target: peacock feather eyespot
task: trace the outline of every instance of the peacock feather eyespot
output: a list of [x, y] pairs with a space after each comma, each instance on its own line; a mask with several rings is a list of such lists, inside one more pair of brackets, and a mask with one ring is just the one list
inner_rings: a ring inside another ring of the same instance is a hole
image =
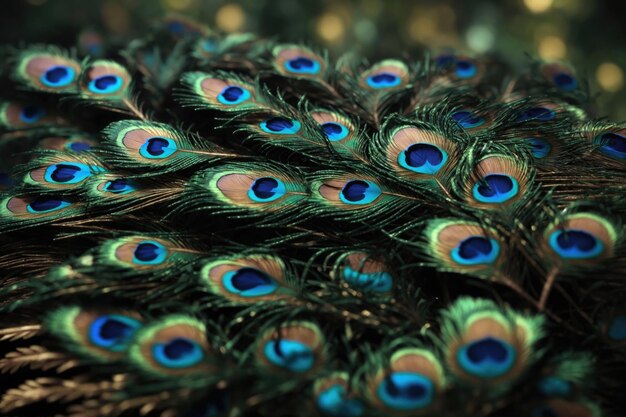
[[413, 410], [423, 408], [431, 404], [434, 396], [434, 386], [430, 379], [420, 374], [404, 372], [391, 372], [378, 387], [377, 394], [384, 405], [391, 409], [403, 411]]
[[626, 341], [626, 314], [618, 314], [611, 318], [610, 322], [609, 322], [607, 334], [609, 338], [615, 341], [621, 342]]
[[339, 141], [345, 138], [349, 135], [350, 131], [347, 127], [339, 123], [335, 122], [327, 122], [321, 125], [322, 129], [328, 140], [332, 142]]
[[548, 156], [552, 150], [552, 146], [547, 140], [540, 138], [531, 137], [526, 139], [526, 140], [530, 147], [533, 157], [540, 159], [544, 158]]
[[41, 106], [37, 105], [24, 105], [19, 113], [19, 117], [21, 121], [27, 124], [32, 124], [37, 122], [43, 118], [47, 113], [45, 109]]
[[384, 72], [373, 74], [367, 77], [366, 81], [369, 86], [376, 89], [383, 89], [398, 86], [401, 82], [401, 78], [397, 75], [392, 73]]
[[538, 381], [537, 385], [538, 391], [545, 396], [552, 397], [566, 397], [570, 395], [573, 391], [572, 383], [562, 378], [555, 376], [547, 376], [542, 378]]
[[128, 180], [123, 178], [117, 178], [119, 179], [110, 180], [105, 183], [102, 189], [103, 191], [119, 195], [127, 194], [137, 190], [132, 184], [130, 184]]
[[89, 331], [88, 336], [91, 343], [98, 347], [114, 352], [121, 352], [126, 350], [130, 341], [136, 332], [142, 325], [139, 321], [133, 318], [117, 314], [109, 314], [100, 316], [93, 321], [89, 327]]
[[372, 203], [382, 195], [382, 191], [378, 185], [371, 181], [363, 180], [348, 180], [339, 193], [339, 197], [343, 203], [353, 205], [363, 205]]
[[598, 215], [587, 213], [581, 213], [570, 216], [560, 223], [555, 225], [547, 230], [546, 238], [548, 246], [560, 259], [576, 261], [592, 260], [612, 255], [614, 245], [616, 240], [616, 234], [615, 227], [606, 219]]
[[479, 127], [485, 124], [486, 122], [485, 118], [479, 115], [474, 114], [472, 111], [463, 109], [458, 111], [453, 112], [450, 117], [454, 120], [457, 124], [465, 129], [471, 129]]
[[92, 144], [87, 142], [81, 141], [75, 140], [77, 141], [69, 141], [66, 145], [66, 149], [73, 152], [79, 153], [88, 151], [92, 149]]
[[298, 74], [316, 74], [320, 71], [321, 67], [319, 62], [306, 56], [297, 56], [299, 57], [292, 58], [286, 61], [284, 65], [288, 72], [292, 72]]
[[223, 284], [227, 291], [245, 297], [257, 297], [269, 295], [275, 293], [279, 287], [278, 283], [271, 277], [262, 271], [251, 267], [245, 267], [234, 271], [229, 271], [224, 274], [223, 279]]
[[473, 341], [460, 347], [457, 352], [456, 359], [460, 367], [469, 374], [482, 378], [494, 378], [502, 376], [511, 370], [515, 363], [517, 356], [517, 352], [513, 346], [505, 341], [491, 336]]
[[293, 374], [306, 374], [323, 364], [323, 337], [317, 325], [307, 322], [290, 322], [278, 329], [270, 329], [262, 334], [257, 349], [258, 361], [263, 365], [276, 370]]
[[198, 364], [205, 358], [205, 353], [202, 348], [195, 340], [182, 337], [178, 337], [161, 343], [155, 343], [152, 347], [152, 354], [155, 361], [160, 365], [172, 369], [188, 368]]
[[274, 201], [282, 197], [286, 194], [286, 188], [284, 183], [279, 179], [272, 177], [262, 177], [254, 180], [248, 191], [248, 196], [252, 201], [260, 203], [265, 203]]
[[86, 164], [65, 162], [48, 166], [45, 170], [43, 179], [49, 183], [58, 184], [76, 184], [81, 182], [90, 177], [97, 167], [92, 167]]
[[501, 174], [489, 174], [474, 184], [472, 191], [473, 197], [478, 201], [483, 203], [500, 204], [505, 202], [515, 197], [519, 191], [519, 185], [516, 179], [509, 175]]
[[542, 122], [546, 122], [551, 121], [555, 119], [557, 115], [556, 111], [550, 108], [541, 106], [537, 106], [528, 109], [521, 112], [517, 118], [517, 122], [535, 121]]
[[301, 127], [301, 123], [298, 121], [293, 119], [289, 119], [282, 117], [271, 117], [261, 122], [260, 126], [263, 131], [268, 133], [282, 135], [289, 135], [297, 133]]
[[335, 269], [332, 273], [333, 278], [343, 280], [351, 287], [365, 293], [373, 293], [384, 294], [390, 292], [393, 287], [393, 278], [385, 264], [379, 260], [373, 258], [365, 252], [349, 252], [339, 257], [337, 261]]
[[124, 82], [121, 76], [113, 74], [107, 74], [95, 78], [89, 81], [88, 87], [90, 91], [99, 94], [114, 94], [118, 92], [122, 89]]
[[251, 96], [250, 92], [246, 89], [240, 86], [234, 85], [228, 85], [222, 90], [218, 96], [218, 101], [223, 104], [228, 105], [235, 105], [250, 100]]
[[576, 89], [578, 84], [575, 77], [569, 73], [565, 72], [557, 72], [552, 78], [553, 83], [562, 90], [567, 91], [571, 91]]
[[156, 136], [146, 139], [139, 149], [140, 156], [150, 159], [166, 159], [178, 151], [178, 147], [175, 141], [169, 138]]
[[362, 400], [356, 396], [354, 392], [350, 392], [347, 373], [337, 372], [324, 377], [319, 378], [314, 385], [314, 395], [316, 408], [324, 415], [330, 417], [361, 417], [365, 412], [365, 406]]
[[617, 159], [626, 160], [626, 136], [622, 133], [610, 132], [606, 132], [596, 136], [593, 143], [599, 145], [599, 151], [605, 155]]
[[34, 214], [39, 214], [52, 212], [60, 210], [65, 208], [71, 205], [71, 203], [62, 199], [57, 197], [47, 196], [38, 196], [33, 200], [28, 203], [26, 207], [28, 212]]
[[75, 81], [76, 77], [76, 73], [75, 69], [70, 66], [62, 65], [57, 65], [47, 69], [41, 76], [40, 81], [45, 85], [51, 87], [64, 87], [69, 85]]
[[539, 69], [540, 72], [544, 79], [551, 83], [558, 88], [567, 92], [575, 90], [578, 86], [578, 81], [574, 74], [573, 70], [564, 65], [557, 63], [544, 63]]
[[391, 358], [389, 368], [379, 370], [378, 374], [369, 381], [369, 391], [375, 405], [384, 410], [389, 410], [395, 412], [420, 412], [430, 409], [434, 406], [440, 391], [444, 384], [444, 376], [440, 361], [429, 351], [424, 349], [406, 348], [394, 353]]
[[500, 253], [500, 245], [495, 239], [480, 235], [475, 235], [463, 239], [450, 253], [452, 260], [461, 265], [471, 265], [492, 264], [497, 260]]
[[458, 59], [455, 64], [455, 75], [459, 78], [464, 79], [468, 79], [474, 77], [478, 73], [478, 69], [476, 65], [472, 60], [468, 59]]
[[146, 240], [138, 243], [133, 253], [133, 262], [140, 265], [157, 265], [163, 263], [166, 259], [168, 255], [168, 250], [164, 245], [156, 241]]
[[435, 174], [444, 167], [448, 159], [448, 153], [441, 148], [433, 144], [427, 143], [415, 143], [408, 147], [398, 155], [398, 163], [403, 167], [411, 171], [422, 174], [431, 175]]

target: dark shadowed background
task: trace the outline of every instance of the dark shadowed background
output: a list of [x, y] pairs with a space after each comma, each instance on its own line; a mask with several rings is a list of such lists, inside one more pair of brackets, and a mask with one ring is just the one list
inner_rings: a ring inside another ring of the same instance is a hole
[[564, 59], [574, 63], [582, 76], [588, 79], [593, 93], [598, 95], [598, 115], [620, 120], [626, 120], [626, 93], [624, 77], [626, 66], [626, 2], [594, 0], [416, 0], [412, 1], [388, 0], [238, 0], [4, 0], [0, 21], [0, 43], [14, 43], [18, 41], [75, 44], [79, 33], [88, 28], [119, 38], [140, 33], [162, 15], [171, 12], [188, 15], [222, 31], [231, 32], [251, 31], [266, 36], [275, 36], [284, 41], [309, 41], [328, 48], [334, 56], [349, 49], [371, 58], [396, 56], [422, 45], [462, 47], [479, 52], [498, 52], [517, 65], [528, 61], [526, 53], [549, 59]]

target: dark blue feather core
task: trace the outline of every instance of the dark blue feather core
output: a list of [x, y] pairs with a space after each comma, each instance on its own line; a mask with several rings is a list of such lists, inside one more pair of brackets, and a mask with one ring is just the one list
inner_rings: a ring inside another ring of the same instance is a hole
[[270, 198], [275, 195], [275, 190], [279, 184], [278, 180], [270, 177], [264, 177], [256, 180], [251, 187], [251, 189], [255, 196], [261, 199], [265, 200]]
[[463, 265], [468, 265], [491, 264], [498, 258], [500, 251], [500, 246], [495, 240], [482, 236], [471, 236], [461, 241], [451, 252], [452, 259], [457, 263]]
[[361, 205], [372, 203], [374, 201], [382, 194], [380, 187], [373, 182], [361, 180], [352, 180], [347, 181], [339, 193], [340, 200], [344, 203], [348, 204]]
[[379, 399], [388, 407], [395, 410], [404, 411], [419, 409], [426, 407], [431, 404], [434, 398], [435, 390], [433, 382], [424, 375], [412, 372], [401, 372], [397, 371], [391, 373], [383, 379], [376, 392]]
[[79, 153], [82, 152], [90, 150], [92, 146], [88, 143], [82, 142], [69, 142], [68, 147], [71, 151]]
[[169, 142], [165, 139], [156, 137], [148, 139], [147, 151], [150, 155], [155, 156], [159, 156], [166, 152], [164, 148], [169, 147]]
[[401, 78], [397, 75], [392, 73], [386, 72], [380, 72], [367, 77], [366, 82], [369, 86], [376, 89], [393, 87], [399, 85], [401, 82]]
[[456, 62], [455, 73], [459, 78], [466, 79], [474, 77], [477, 73], [477, 69], [476, 64], [470, 61], [464, 60], [460, 60]]
[[471, 111], [467, 110], [463, 110], [455, 112], [450, 117], [459, 124], [462, 128], [468, 129], [478, 127], [485, 123], [485, 119], [478, 115], [474, 115]]
[[567, 259], [587, 259], [595, 257], [601, 254], [604, 249], [604, 244], [592, 234], [586, 230], [568, 229], [554, 231], [549, 238], [549, 246], [561, 257]]
[[94, 79], [89, 82], [88, 87], [92, 92], [100, 94], [111, 94], [115, 93], [119, 91], [123, 84], [123, 79], [117, 75], [110, 74], [98, 77]]
[[178, 148], [177, 144], [173, 139], [155, 136], [147, 139], [140, 148], [139, 151], [140, 155], [149, 159], [162, 159], [167, 158], [177, 152]]
[[89, 338], [92, 343], [99, 347], [112, 351], [117, 352], [125, 350], [132, 337], [141, 325], [137, 320], [121, 315], [104, 315], [93, 321], [89, 329]]
[[622, 341], [626, 340], [626, 315], [616, 315], [612, 320], [609, 325], [608, 334], [611, 339], [618, 341]]
[[40, 196], [28, 204], [28, 211], [35, 213], [41, 213], [48, 212], [61, 209], [70, 205], [70, 203], [60, 199], [53, 197], [44, 196]]
[[109, 182], [106, 187], [106, 190], [114, 193], [124, 191], [127, 187], [127, 180], [125, 179], [116, 179]]
[[224, 98], [225, 101], [231, 102], [235, 102], [244, 94], [244, 90], [240, 87], [234, 86], [227, 86], [222, 93], [221, 93]]
[[561, 89], [566, 91], [570, 91], [576, 89], [577, 85], [577, 79], [571, 75], [565, 72], [559, 72], [553, 75], [553, 80], [554, 84]]
[[626, 160], [626, 137], [622, 135], [611, 132], [601, 134], [597, 137], [595, 142], [602, 146], [598, 149], [603, 153], [614, 158]]
[[472, 191], [473, 197], [477, 200], [484, 203], [493, 203], [497, 204], [505, 202], [516, 196], [519, 190], [519, 186], [516, 180], [511, 176], [503, 174], [489, 174], [475, 184]]
[[492, 337], [486, 337], [462, 346], [457, 353], [457, 361], [463, 370], [473, 375], [486, 378], [490, 378], [502, 376], [512, 368], [517, 357], [517, 353], [511, 345], [503, 340]]
[[534, 107], [525, 111], [518, 116], [517, 120], [518, 122], [533, 121], [550, 121], [556, 118], [556, 112], [551, 109], [543, 107]]
[[232, 276], [231, 281], [233, 287], [237, 290], [241, 292], [261, 287], [273, 286], [275, 285], [274, 280], [262, 272], [253, 268], [241, 268]]
[[308, 57], [302, 56], [286, 61], [285, 64], [286, 69], [291, 72], [305, 74], [314, 74], [318, 73], [321, 67], [320, 63]]
[[283, 117], [272, 117], [261, 122], [260, 126], [262, 130], [268, 133], [279, 134], [292, 134], [296, 133], [300, 130], [301, 124], [297, 121], [292, 119], [288, 119]]
[[321, 125], [321, 126], [327, 138], [331, 141], [338, 141], [343, 139], [350, 133], [347, 127], [343, 125], [336, 122], [327, 122]]
[[527, 141], [531, 147], [531, 152], [534, 157], [540, 159], [545, 157], [549, 155], [551, 151], [552, 146], [547, 140], [539, 138], [528, 138]]
[[263, 351], [266, 359], [272, 364], [283, 369], [296, 373], [301, 373], [309, 371], [315, 365], [315, 355], [312, 349], [307, 345], [299, 341], [286, 339], [280, 339], [276, 340], [271, 340], [266, 343]]
[[22, 109], [20, 113], [20, 118], [23, 122], [28, 123], [32, 123], [36, 122], [46, 115], [46, 112], [43, 107], [36, 105], [25, 105]]
[[57, 65], [59, 66], [54, 66], [48, 69], [43, 73], [41, 77], [41, 81], [46, 85], [52, 87], [61, 87], [66, 86], [73, 82], [75, 78], [76, 73], [74, 68], [67, 66], [61, 65]]
[[51, 178], [56, 182], [60, 183], [64, 183], [72, 181], [74, 179], [76, 174], [82, 170], [80, 166], [78, 166], [67, 164], [57, 164], [53, 167], [55, 168], [51, 174]]
[[349, 398], [345, 387], [339, 384], [336, 384], [319, 393], [316, 402], [318, 408], [325, 416], [334, 417], [359, 417], [363, 415], [365, 411], [365, 406], [358, 398]]
[[143, 262], [148, 262], [153, 261], [159, 257], [159, 253], [158, 252], [160, 248], [157, 244], [149, 242], [139, 243], [136, 248], [134, 252], [134, 257]]
[[157, 343], [153, 345], [152, 354], [156, 362], [165, 367], [175, 369], [191, 367], [202, 361], [205, 356], [203, 349], [197, 342], [191, 339], [183, 337], [178, 337], [163, 343]]
[[407, 169], [418, 173], [432, 175], [438, 172], [444, 165], [448, 158], [447, 153], [438, 147], [434, 145], [426, 143], [416, 143], [405, 149], [398, 157], [398, 161], [401, 166]]

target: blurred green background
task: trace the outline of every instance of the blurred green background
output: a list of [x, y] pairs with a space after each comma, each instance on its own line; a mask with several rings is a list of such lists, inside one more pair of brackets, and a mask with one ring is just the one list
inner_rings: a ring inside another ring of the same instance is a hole
[[78, 32], [86, 28], [92, 28], [119, 38], [137, 35], [164, 14], [170, 12], [186, 15], [226, 32], [253, 32], [287, 41], [306, 41], [327, 47], [334, 56], [348, 50], [373, 58], [398, 56], [419, 46], [468, 48], [478, 52], [497, 52], [518, 66], [528, 62], [527, 54], [540, 56], [547, 59], [563, 59], [573, 62], [581, 75], [589, 80], [592, 93], [598, 95], [597, 102], [598, 115], [626, 121], [626, 93], [624, 74], [626, 67], [626, 2], [593, 0], [422, 0], [405, 1], [395, 0], [227, 0], [3, 0], [3, 12], [0, 18], [0, 41], [7, 44], [21, 41], [75, 44]]

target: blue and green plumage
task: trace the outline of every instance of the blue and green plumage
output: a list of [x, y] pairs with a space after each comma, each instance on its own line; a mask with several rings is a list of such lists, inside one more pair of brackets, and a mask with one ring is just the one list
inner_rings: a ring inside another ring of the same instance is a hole
[[149, 34], [124, 46], [104, 35], [79, 38], [80, 62], [72, 50], [38, 45], [7, 50], [0, 109], [0, 372], [7, 373], [7, 390], [0, 393], [0, 414], [36, 413], [48, 406], [58, 415], [266, 416], [475, 415], [583, 416], [620, 415], [626, 323], [623, 307], [624, 245], [624, 124], [594, 118], [585, 79], [565, 63], [535, 61], [517, 77], [495, 58], [451, 50], [371, 63], [348, 55], [336, 61], [325, 51], [294, 43], [278, 43], [248, 34], [223, 34], [182, 16], [169, 16]]

